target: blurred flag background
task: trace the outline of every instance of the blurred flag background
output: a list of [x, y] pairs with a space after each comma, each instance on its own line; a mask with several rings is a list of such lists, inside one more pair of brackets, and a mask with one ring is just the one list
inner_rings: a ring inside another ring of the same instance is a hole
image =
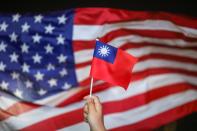
[[64, 131], [70, 130], [77, 131], [85, 131], [89, 129], [88, 125], [84, 122], [82, 114], [82, 109], [84, 105], [83, 97], [89, 93], [89, 88], [90, 80], [89, 75], [95, 40], [97, 37], [101, 41], [122, 49], [138, 58], [138, 62], [134, 67], [132, 82], [126, 92], [123, 88], [115, 87], [103, 81], [95, 81], [93, 91], [101, 100], [103, 105], [105, 124], [107, 129], [113, 131], [151, 130], [190, 114], [197, 111], [197, 23], [196, 17], [164, 12], [140, 11], [135, 11], [107, 8], [76, 8], [67, 10], [34, 13], [30, 12], [26, 13], [1, 13], [0, 16], [0, 130], [5, 131], [13, 130], [34, 131], [40, 131], [44, 130], [51, 131], [57, 130]]

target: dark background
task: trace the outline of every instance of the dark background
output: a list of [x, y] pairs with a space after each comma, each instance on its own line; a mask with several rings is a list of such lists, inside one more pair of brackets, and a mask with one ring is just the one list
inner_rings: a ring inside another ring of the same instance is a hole
[[[0, 0], [0, 13], [6, 13], [17, 12], [21, 13], [34, 12], [42, 13], [43, 12], [59, 10], [63, 10], [71, 8], [84, 7], [107, 7], [123, 9], [145, 11], [162, 11], [180, 14], [189, 15], [195, 17], [197, 17], [197, 2], [189, 0], [184, 0], [186, 1], [180, 0], [112, 0], [75, 0], [71, 1], [67, 0]], [[181, 131], [197, 131], [197, 113], [193, 113], [193, 114], [181, 119], [176, 122], [176, 130]], [[162, 126], [161, 128], [157, 130], [164, 130]]]
[[105, 7], [120, 8], [132, 10], [140, 10], [159, 11], [164, 11], [176, 13], [189, 15], [193, 16], [197, 16], [197, 2], [189, 0], [71, 0], [22, 0], [0, 0], [0, 12], [42, 12], [56, 10], [62, 10], [70, 8], [83, 7]]

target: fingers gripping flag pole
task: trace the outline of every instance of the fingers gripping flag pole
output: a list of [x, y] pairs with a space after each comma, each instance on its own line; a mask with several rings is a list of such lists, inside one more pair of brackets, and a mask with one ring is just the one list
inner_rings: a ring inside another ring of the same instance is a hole
[[103, 80], [114, 85], [117, 85], [122, 87], [125, 89], [127, 89], [129, 84], [131, 80], [131, 76], [133, 67], [137, 61], [137, 60], [138, 59], [133, 56], [122, 50], [112, 46], [108, 44], [103, 43], [96, 39], [96, 43], [94, 51], [93, 57], [90, 74], [91, 78], [90, 93], [91, 96], [92, 92], [93, 78]]

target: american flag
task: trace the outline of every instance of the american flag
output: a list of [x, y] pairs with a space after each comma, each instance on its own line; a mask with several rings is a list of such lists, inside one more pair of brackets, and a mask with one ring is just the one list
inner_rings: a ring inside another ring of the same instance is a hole
[[101, 41], [122, 49], [135, 56], [139, 59], [138, 63], [134, 67], [132, 82], [127, 91], [123, 89], [109, 84], [103, 81], [95, 81], [93, 89], [94, 94], [99, 96], [103, 105], [105, 125], [107, 129], [113, 131], [150, 130], [194, 112], [197, 111], [197, 93], [196, 89], [197, 83], [197, 19], [186, 16], [161, 12], [130, 11], [104, 8], [80, 8], [63, 11], [43, 13], [44, 14], [0, 14], [0, 129], [3, 131], [15, 130], [30, 131], [40, 131], [45, 130], [50, 131], [59, 130], [59, 131], [76, 130], [85, 131], [89, 129], [88, 125], [83, 121], [82, 110], [84, 104], [83, 97], [89, 93], [89, 85], [90, 81], [89, 74], [95, 41], [98, 37]]

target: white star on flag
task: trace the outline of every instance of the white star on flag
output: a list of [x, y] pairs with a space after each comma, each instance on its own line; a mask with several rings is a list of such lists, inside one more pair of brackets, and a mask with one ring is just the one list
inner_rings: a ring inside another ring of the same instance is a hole
[[57, 18], [58, 19], [58, 23], [61, 24], [65, 24], [67, 19], [65, 16], [66, 15], [63, 15]]
[[68, 74], [66, 73], [68, 73], [66, 69], [65, 68], [63, 69], [59, 72], [62, 78], [63, 77], [66, 75]]
[[34, 76], [36, 79], [36, 81], [40, 81], [43, 80], [44, 74], [40, 73], [40, 71], [38, 71]]
[[12, 75], [12, 79], [19, 79], [19, 73], [13, 72], [12, 71], [11, 77]]
[[52, 34], [52, 33], [55, 28], [56, 27], [54, 27], [50, 24], [47, 26], [45, 26], [45, 33], [48, 34]]
[[6, 67], [6, 66], [1, 60], [0, 65], [0, 71], [4, 71]]
[[72, 87], [71, 86], [71, 85], [66, 82], [65, 82], [62, 88], [63, 89], [67, 90]]
[[23, 43], [23, 45], [21, 45], [21, 49], [22, 53], [28, 53], [29, 51], [28, 52], [29, 46], [26, 45], [26, 43]]
[[51, 53], [52, 55], [53, 51], [53, 47], [52, 46], [51, 47], [49, 43], [48, 45], [44, 47], [46, 51], [46, 53]]
[[35, 64], [36, 63], [41, 63], [42, 56], [40, 56], [37, 52], [32, 58]]
[[3, 40], [0, 45], [0, 53], [2, 51], [3, 52], [7, 51], [6, 50], [7, 45], [5, 44], [4, 44]]
[[8, 90], [9, 83], [4, 81], [3, 80], [0, 84], [0, 87], [4, 90]]
[[32, 88], [33, 87], [33, 83], [31, 81], [27, 80], [25, 83], [25, 86], [28, 88]]
[[17, 42], [17, 38], [18, 36], [14, 31], [11, 35], [9, 35], [11, 43], [12, 42]]
[[6, 32], [8, 25], [6, 22], [2, 22], [4, 23], [0, 24], [0, 31], [2, 31]]
[[27, 72], [28, 74], [30, 66], [25, 63], [22, 65], [22, 70], [23, 72]]
[[30, 27], [31, 26], [27, 24], [29, 23], [25, 22], [21, 27], [22, 28], [22, 32], [28, 32]]
[[10, 59], [12, 59], [9, 61], [14, 62], [18, 62], [18, 59], [19, 55], [17, 55], [14, 51], [13, 54], [10, 55]]
[[57, 44], [64, 44], [64, 42], [65, 38], [61, 35], [63, 34], [59, 34], [59, 36], [57, 38]]
[[57, 80], [53, 78], [48, 81], [48, 82], [51, 88], [52, 87], [57, 86]]
[[53, 66], [50, 62], [47, 66], [47, 70], [50, 71], [51, 70], [55, 70], [54, 64]]
[[40, 43], [40, 41], [42, 37], [37, 33], [36, 34], [32, 36], [33, 42], [36, 43]]
[[17, 89], [16, 90], [14, 93], [17, 97], [22, 98], [23, 98], [23, 95], [22, 97], [23, 93], [21, 90]]
[[62, 54], [57, 57], [57, 58], [59, 62], [59, 63], [63, 63], [66, 62], [67, 57]]
[[12, 18], [13, 23], [14, 22], [18, 22], [20, 17], [21, 17], [21, 15], [17, 13], [18, 14], [13, 15]]
[[34, 16], [34, 22], [37, 23], [41, 23], [41, 22], [43, 18], [43, 16], [41, 15], [36, 15], [38, 16]]
[[42, 96], [46, 94], [48, 92], [46, 90], [42, 89], [41, 88], [38, 92], [39, 95]]

